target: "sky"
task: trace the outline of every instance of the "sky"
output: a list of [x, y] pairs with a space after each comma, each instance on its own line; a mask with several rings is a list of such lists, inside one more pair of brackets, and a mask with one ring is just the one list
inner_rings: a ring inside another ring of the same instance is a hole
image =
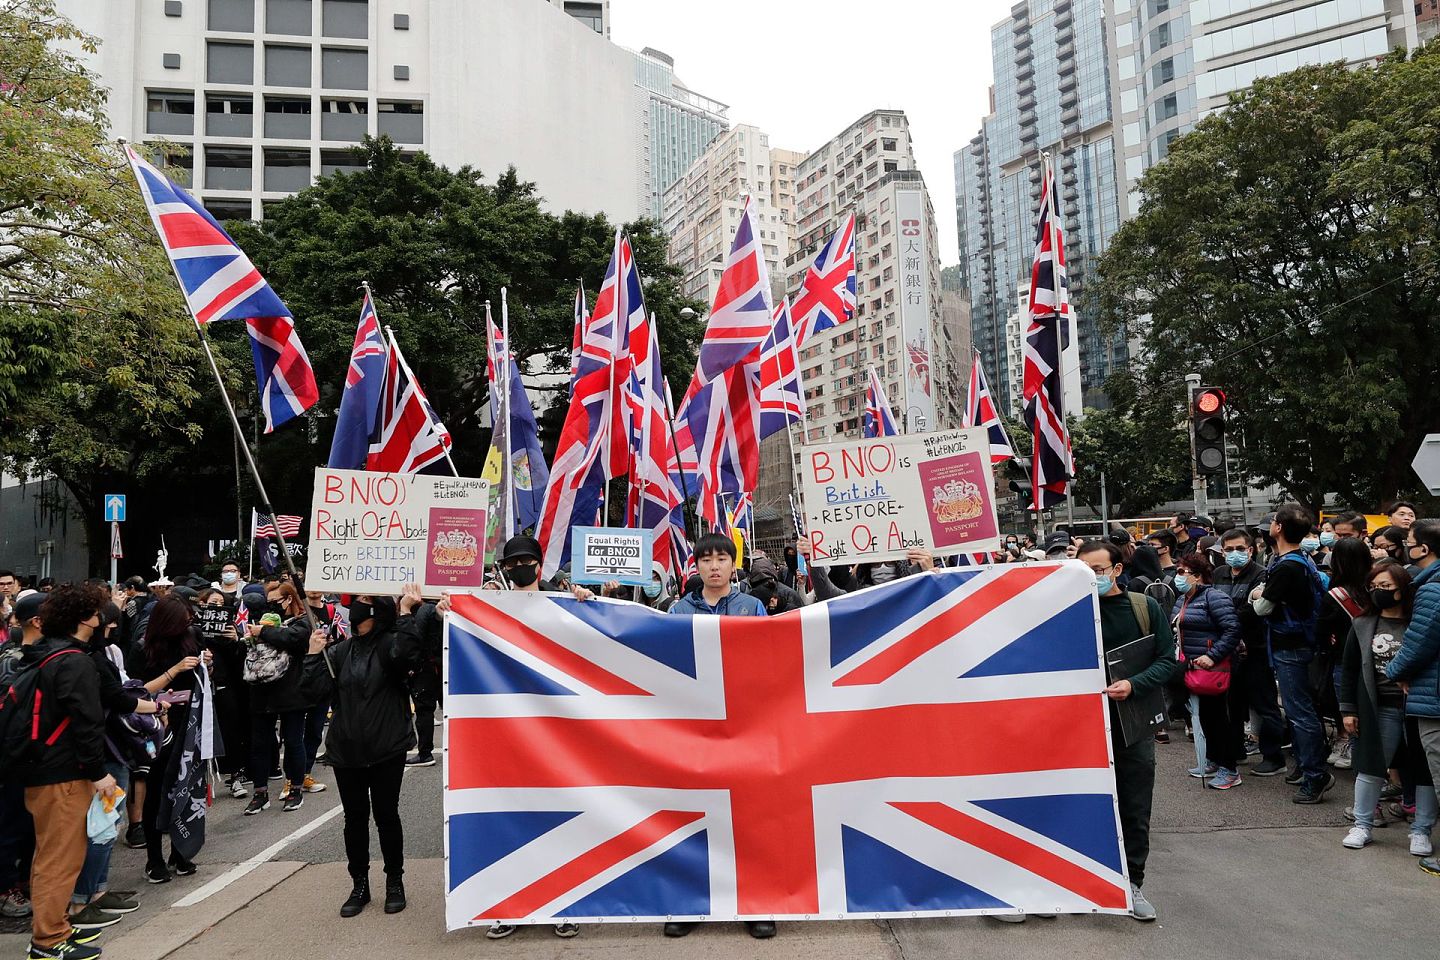
[[941, 265], [958, 263], [954, 199], [953, 154], [978, 132], [981, 118], [988, 112], [988, 93], [991, 82], [990, 26], [1009, 15], [1011, 0], [730, 0], [611, 0], [612, 40], [637, 51], [649, 45], [674, 57], [676, 74], [694, 91], [728, 104], [731, 124], [751, 123], [769, 135], [770, 146], [811, 152], [865, 113], [875, 108], [901, 108], [908, 114], [918, 163], [935, 209], [941, 241]]

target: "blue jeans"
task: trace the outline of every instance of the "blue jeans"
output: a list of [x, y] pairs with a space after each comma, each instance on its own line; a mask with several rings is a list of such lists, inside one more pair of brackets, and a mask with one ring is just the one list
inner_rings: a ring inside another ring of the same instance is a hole
[[1307, 786], [1323, 782], [1328, 774], [1325, 766], [1328, 748], [1323, 728], [1315, 707], [1309, 679], [1309, 665], [1314, 657], [1314, 651], [1309, 649], [1272, 651], [1272, 658], [1281, 701], [1293, 732], [1293, 745], [1296, 758]]
[[[1373, 828], [1374, 813], [1380, 798], [1380, 792], [1386, 781], [1383, 777], [1361, 773], [1356, 778], [1354, 798], [1355, 823], [1359, 826]], [[1383, 757], [1394, 757], [1405, 736], [1405, 714], [1403, 708], [1391, 706], [1381, 706], [1377, 709]], [[1437, 818], [1437, 795], [1434, 786], [1416, 785], [1415, 790], [1415, 814], [1409, 833], [1429, 836]]]
[[[108, 876], [115, 839], [103, 843], [87, 842], [85, 859], [71, 898], [73, 904], [82, 905], [89, 902], [108, 889]], [[114, 777], [120, 789], [129, 793], [129, 767], [107, 756], [105, 762], [105, 771]], [[116, 805], [121, 817], [118, 827], [123, 828], [126, 823], [124, 807], [127, 797]]]

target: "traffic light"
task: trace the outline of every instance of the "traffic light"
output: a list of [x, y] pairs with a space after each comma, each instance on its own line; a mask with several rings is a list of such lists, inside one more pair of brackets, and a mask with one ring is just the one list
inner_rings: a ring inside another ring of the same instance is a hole
[[1034, 510], [1033, 490], [1029, 476], [1029, 471], [1031, 464], [1031, 458], [1012, 458], [1008, 464], [1022, 473], [1022, 479], [1012, 479], [1008, 485], [1009, 489], [1016, 494], [1020, 511], [1028, 513]]
[[1226, 395], [1222, 389], [1206, 386], [1195, 393], [1192, 406], [1192, 421], [1194, 438], [1196, 471], [1201, 476], [1211, 476], [1224, 473], [1226, 464], [1225, 441], [1227, 408]]

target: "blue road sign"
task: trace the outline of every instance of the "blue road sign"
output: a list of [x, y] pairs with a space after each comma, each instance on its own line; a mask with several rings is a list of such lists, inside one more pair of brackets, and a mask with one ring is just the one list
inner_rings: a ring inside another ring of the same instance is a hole
[[126, 496], [119, 494], [106, 494], [102, 499], [102, 508], [106, 522], [123, 522], [126, 518]]

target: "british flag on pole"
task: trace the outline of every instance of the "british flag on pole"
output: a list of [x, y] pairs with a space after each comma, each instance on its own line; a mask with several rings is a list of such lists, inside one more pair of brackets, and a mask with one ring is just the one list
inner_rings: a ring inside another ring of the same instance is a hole
[[794, 305], [796, 345], [802, 348], [814, 334], [836, 326], [852, 317], [856, 309], [857, 291], [854, 248], [855, 218], [851, 212], [822, 247], [804, 278], [800, 293]]
[[877, 917], [1032, 911], [1124, 913], [1131, 900], [1118, 826], [1093, 579], [1076, 565], [1036, 564], [917, 575], [774, 618], [669, 617], [636, 604], [520, 593], [454, 597], [446, 628], [446, 915], [449, 929], [501, 921]]

